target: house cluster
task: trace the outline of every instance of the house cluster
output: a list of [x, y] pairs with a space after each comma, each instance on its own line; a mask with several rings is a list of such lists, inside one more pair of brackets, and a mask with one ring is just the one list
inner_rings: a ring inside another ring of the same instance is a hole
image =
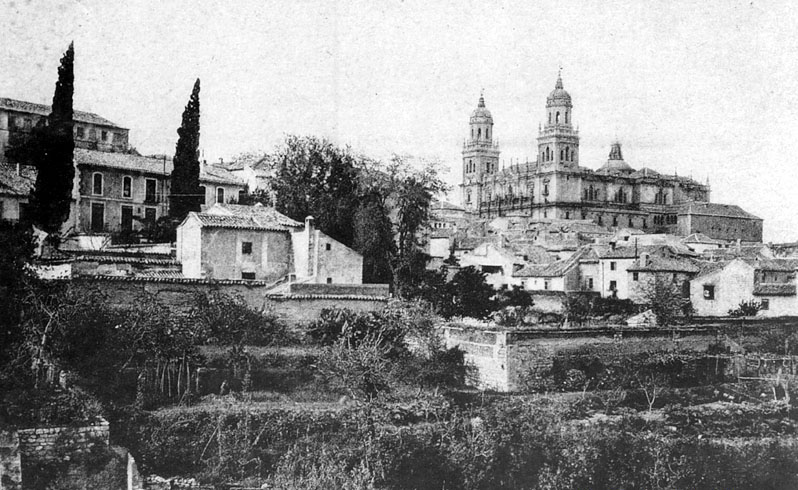
[[497, 289], [520, 288], [542, 298], [547, 296], [564, 298], [567, 293], [582, 293], [646, 303], [649, 299], [652, 286], [658, 280], [671, 282], [685, 298], [690, 300], [697, 316], [726, 316], [743, 301], [755, 300], [762, 305], [761, 316], [798, 315], [798, 297], [796, 293], [796, 272], [798, 268], [798, 244], [768, 244], [715, 239], [700, 233], [683, 236], [625, 228], [616, 229], [603, 227], [586, 220], [535, 220], [525, 216], [503, 217], [486, 220], [469, 219], [467, 214], [454, 217], [450, 204], [437, 207], [447, 210], [447, 216], [439, 215], [432, 221], [448, 220], [448, 225], [428, 230], [428, 252], [432, 258], [429, 267], [436, 268], [455, 259], [459, 267], [473, 266], [485, 274], [487, 282]]
[[[62, 230], [65, 234], [76, 236], [119, 233], [144, 230], [154, 225], [157, 219], [168, 214], [172, 160], [165, 156], [142, 156], [129, 146], [129, 130], [95, 114], [75, 110], [73, 135], [75, 143], [74, 159], [75, 175], [70, 216]], [[42, 124], [51, 111], [50, 106], [0, 97], [0, 218], [10, 220], [23, 219], [27, 208], [28, 196], [36, 180], [36, 170], [6, 160], [6, 149], [25, 140], [36, 127]], [[247, 182], [221, 164], [201, 163], [200, 182], [205, 204], [236, 202], [247, 189]]]

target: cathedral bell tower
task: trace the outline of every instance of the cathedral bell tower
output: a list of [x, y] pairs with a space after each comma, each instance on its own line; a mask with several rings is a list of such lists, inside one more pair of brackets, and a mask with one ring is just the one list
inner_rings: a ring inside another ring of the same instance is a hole
[[570, 168], [579, 166], [579, 138], [578, 131], [573, 128], [572, 121], [572, 104], [570, 94], [564, 90], [561, 75], [558, 73], [555, 89], [548, 95], [546, 107], [546, 120], [538, 136], [538, 162], [543, 166], [550, 166]]
[[498, 172], [499, 157], [500, 153], [498, 143], [493, 138], [493, 121], [491, 113], [485, 106], [484, 98], [481, 94], [477, 107], [472, 113], [470, 119], [470, 133], [463, 146], [463, 169], [461, 189], [462, 193], [461, 200], [462, 206], [469, 211], [478, 212], [482, 198], [482, 181], [488, 176]]

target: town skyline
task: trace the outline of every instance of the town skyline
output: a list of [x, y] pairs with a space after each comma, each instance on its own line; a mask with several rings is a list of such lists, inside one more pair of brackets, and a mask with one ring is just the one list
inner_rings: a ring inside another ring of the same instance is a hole
[[[288, 134], [318, 135], [378, 159], [396, 153], [440, 160], [449, 171], [446, 179], [453, 187], [459, 182], [462, 142], [481, 91], [492, 114], [505, 165], [534, 158], [538, 123], [543, 119], [546, 94], [552, 89], [561, 65], [564, 85], [574, 98], [574, 120], [581, 132], [581, 165], [594, 169], [605, 163], [612, 141], [621, 141], [626, 159], [634, 168], [650, 167], [662, 173], [690, 176], [703, 183], [709, 177], [712, 201], [739, 204], [765, 220], [765, 241], [796, 241], [798, 220], [785, 211], [798, 206], [798, 198], [791, 193], [794, 172], [790, 156], [798, 152], [796, 81], [789, 76], [798, 66], [790, 56], [796, 17], [786, 2], [762, 8], [752, 3], [714, 3], [688, 8], [684, 2], [649, 10], [628, 1], [571, 8], [567, 5], [502, 5], [488, 10], [476, 2], [465, 5], [441, 2], [428, 6], [412, 2], [375, 7], [365, 3], [343, 6], [311, 1], [280, 11], [252, 2], [229, 6], [206, 0], [186, 10], [175, 4], [153, 6], [141, 1], [113, 7], [96, 2], [57, 2], [49, 12], [40, 12], [33, 5], [4, 2], [12, 20], [2, 28], [7, 43], [0, 60], [15, 76], [0, 82], [0, 96], [49, 104], [59, 55], [72, 38], [76, 44], [76, 109], [95, 112], [131, 130], [130, 143], [144, 154], [173, 154], [180, 114], [195, 77], [203, 79], [201, 148], [209, 162], [247, 151], [270, 151]], [[449, 200], [459, 202], [455, 186]]]

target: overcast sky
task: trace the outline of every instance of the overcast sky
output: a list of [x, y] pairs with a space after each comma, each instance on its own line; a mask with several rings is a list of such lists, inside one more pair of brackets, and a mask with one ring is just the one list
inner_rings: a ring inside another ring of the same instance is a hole
[[324, 136], [370, 156], [384, 158], [396, 153], [441, 159], [452, 171], [447, 179], [456, 184], [468, 119], [483, 88], [505, 162], [534, 158], [538, 124], [543, 118], [546, 95], [553, 89], [559, 65], [574, 104], [574, 121], [581, 128], [581, 165], [597, 169], [606, 159], [611, 141], [619, 138], [628, 164], [710, 181], [713, 201], [737, 204], [765, 219], [765, 240], [798, 240], [798, 164], [798, 9], [789, 2], [722, 1], [664, 2], [606, 0], [593, 2], [377, 1], [304, 2], [249, 0], [156, 1], [0, 0], [0, 96], [51, 103], [59, 58], [72, 39], [76, 44], [75, 107], [99, 114], [129, 129], [131, 142], [140, 152], [173, 154], [177, 128], [194, 80], [201, 77], [201, 145], [208, 160], [226, 159], [243, 151], [270, 150], [288, 134]]

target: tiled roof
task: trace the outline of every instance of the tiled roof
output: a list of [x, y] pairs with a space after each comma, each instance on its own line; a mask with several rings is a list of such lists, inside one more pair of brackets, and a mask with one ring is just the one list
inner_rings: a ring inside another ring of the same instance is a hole
[[252, 205], [222, 204], [218, 203], [205, 210], [207, 214], [226, 216], [232, 216], [252, 219], [257, 224], [261, 226], [276, 227], [299, 228], [304, 227], [303, 223], [294, 220], [278, 212], [272, 207], [259, 204]]
[[757, 259], [743, 258], [742, 260], [752, 266], [757, 270], [791, 272], [798, 269], [798, 260], [794, 259]]
[[27, 196], [34, 187], [36, 178], [36, 169], [29, 167], [21, 166], [18, 174], [17, 167], [12, 165], [0, 164], [0, 194], [4, 195], [23, 196]]
[[200, 166], [200, 182], [207, 182], [240, 185], [244, 186], [244, 182], [227, 170], [218, 166], [205, 164]]
[[696, 277], [704, 276], [715, 272], [724, 268], [731, 261], [715, 261], [711, 262], [703, 261], [699, 261], [695, 263], [699, 269], [698, 273]]
[[[147, 174], [167, 176], [171, 175], [173, 167], [172, 159], [148, 157], [129, 153], [116, 153], [76, 148], [74, 152], [74, 157], [78, 165], [84, 165], [111, 168]], [[244, 182], [228, 171], [220, 167], [211, 165], [200, 165], [200, 183], [218, 183], [244, 186]]]
[[689, 214], [726, 217], [755, 220], [760, 220], [762, 219], [744, 210], [737, 205], [701, 202], [691, 202], [680, 207], [679, 215]]
[[[5, 98], [0, 98], [0, 109], [25, 113], [29, 113], [44, 116], [49, 116], [52, 111], [52, 106], [13, 99]], [[126, 129], [96, 114], [75, 110], [73, 114], [73, 119], [78, 122], [105, 126], [122, 129]]]
[[127, 263], [149, 265], [181, 265], [176, 259], [167, 257], [159, 257], [113, 254], [91, 253], [82, 253], [74, 256], [75, 261], [106, 263]]
[[674, 272], [697, 273], [701, 269], [690, 260], [664, 257], [651, 257], [645, 265], [639, 260], [631, 267], [627, 271], [654, 272]]
[[682, 243], [688, 243], [711, 244], [715, 244], [720, 245], [724, 243], [723, 241], [714, 239], [702, 233], [694, 233], [682, 239]]
[[275, 224], [271, 225], [262, 225], [253, 218], [249, 217], [230, 215], [224, 215], [190, 212], [186, 219], [187, 220], [193, 217], [197, 219], [202, 227], [212, 228], [242, 229], [264, 231], [287, 231], [288, 229], [284, 226]]
[[587, 247], [583, 247], [566, 260], [558, 261], [548, 264], [531, 264], [514, 273], [512, 277], [559, 277], [564, 275], [570, 271], [574, 266], [578, 265], [580, 259], [588, 255], [591, 250]]
[[389, 297], [385, 296], [361, 295], [349, 294], [270, 294], [265, 296], [270, 299], [279, 301], [303, 299], [321, 299], [344, 300], [377, 301], [388, 301]]
[[232, 285], [261, 286], [272, 286], [274, 281], [233, 279], [202, 279], [196, 278], [174, 277], [170, 276], [164, 277], [142, 276], [143, 275], [131, 276], [93, 275], [80, 275], [74, 277], [75, 280], [94, 281], [143, 282], [173, 283], [188, 284]]
[[796, 284], [784, 284], [766, 283], [764, 284], [759, 284], [755, 285], [753, 293], [755, 295], [778, 296], [794, 296], [796, 293]]
[[160, 175], [170, 175], [172, 170], [172, 163], [170, 159], [165, 159], [146, 157], [128, 153], [116, 153], [104, 152], [79, 148], [75, 148], [74, 153], [75, 162], [79, 165], [84, 165], [118, 169], [133, 172]]

